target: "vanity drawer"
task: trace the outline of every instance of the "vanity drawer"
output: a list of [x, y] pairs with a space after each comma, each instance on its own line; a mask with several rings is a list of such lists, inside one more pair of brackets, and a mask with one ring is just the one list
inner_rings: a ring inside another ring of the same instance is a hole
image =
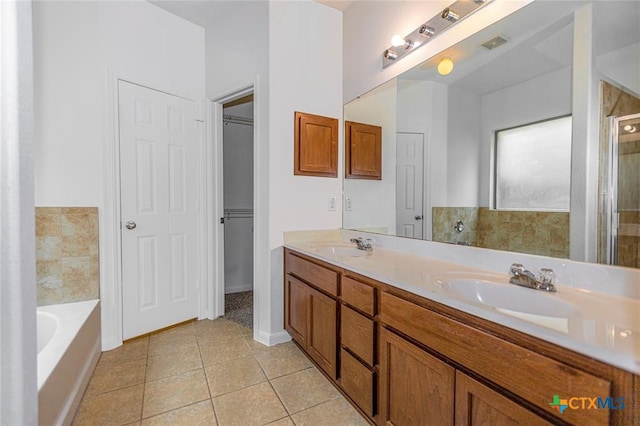
[[363, 315], [344, 305], [341, 305], [341, 344], [347, 348], [371, 366], [374, 366], [374, 322]]
[[286, 271], [291, 274], [301, 279], [323, 291], [337, 298], [338, 290], [338, 273], [332, 270], [313, 262], [309, 261], [298, 256], [287, 250], [286, 255]]
[[360, 282], [348, 277], [343, 277], [341, 294], [343, 302], [371, 316], [375, 316], [375, 288], [369, 285]]
[[343, 389], [360, 408], [371, 417], [375, 417], [374, 394], [374, 385], [375, 373], [361, 363], [344, 349], [341, 349], [341, 371], [340, 384]]
[[[555, 395], [565, 398], [576, 396], [587, 396], [607, 398], [612, 395], [611, 382], [494, 336], [390, 294], [381, 293], [380, 318], [382, 323], [415, 340], [434, 351], [484, 377], [498, 386], [516, 394], [538, 407], [556, 416], [558, 412], [549, 405]], [[577, 424], [609, 424], [609, 410], [572, 410], [563, 411], [562, 420]]]

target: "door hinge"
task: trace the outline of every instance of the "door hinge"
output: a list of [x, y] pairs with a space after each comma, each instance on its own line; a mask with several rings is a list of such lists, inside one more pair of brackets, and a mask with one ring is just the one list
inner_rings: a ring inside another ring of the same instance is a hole
[[223, 224], [225, 223], [225, 221], [224, 217], [221, 217], [220, 219], [220, 223]]

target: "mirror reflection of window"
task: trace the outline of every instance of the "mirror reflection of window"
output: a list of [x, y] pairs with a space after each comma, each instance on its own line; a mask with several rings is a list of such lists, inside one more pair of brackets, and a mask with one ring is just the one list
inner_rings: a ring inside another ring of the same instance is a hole
[[572, 116], [565, 116], [503, 130], [497, 131], [495, 141], [495, 160], [494, 177], [495, 187], [494, 208], [500, 210], [569, 211], [570, 206], [571, 136]]

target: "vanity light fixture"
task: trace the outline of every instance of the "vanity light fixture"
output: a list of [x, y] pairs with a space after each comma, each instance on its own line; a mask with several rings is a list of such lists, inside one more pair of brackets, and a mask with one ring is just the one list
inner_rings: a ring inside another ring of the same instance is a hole
[[434, 36], [435, 34], [435, 29], [425, 24], [420, 27], [419, 33], [421, 36], [430, 37]]
[[391, 49], [387, 49], [383, 54], [384, 59], [391, 61], [393, 61], [397, 59], [398, 55], [395, 51]]
[[445, 76], [449, 74], [453, 71], [454, 65], [453, 60], [449, 57], [443, 57], [439, 62], [437, 68], [437, 70], [440, 75]]
[[458, 21], [460, 19], [460, 15], [452, 10], [451, 8], [447, 8], [442, 12], [441, 16], [442, 18], [447, 20], [453, 23], [454, 22]]
[[404, 37], [398, 34], [393, 36], [392, 41], [392, 46], [383, 51], [383, 68], [385, 68], [426, 43], [452, 26], [491, 2], [493, 0], [459, 0], [454, 2], [447, 8], [418, 27]]

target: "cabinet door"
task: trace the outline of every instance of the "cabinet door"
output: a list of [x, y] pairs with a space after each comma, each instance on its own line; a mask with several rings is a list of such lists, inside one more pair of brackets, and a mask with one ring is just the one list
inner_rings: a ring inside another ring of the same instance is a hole
[[337, 338], [336, 324], [337, 306], [337, 301], [308, 286], [308, 295], [309, 323], [306, 348], [309, 354], [328, 375], [336, 380]]
[[297, 341], [302, 347], [306, 347], [307, 338], [308, 312], [309, 303], [308, 298], [309, 288], [306, 284], [287, 274], [285, 278], [285, 328], [296, 342]]
[[453, 408], [455, 372], [454, 368], [448, 365], [395, 334], [381, 327], [380, 332], [380, 398], [379, 403], [381, 418], [381, 424], [392, 425], [435, 425], [442, 426], [454, 424], [454, 412]]
[[294, 175], [301, 175], [327, 177], [337, 177], [338, 149], [338, 119], [299, 112], [295, 112], [294, 137]]
[[504, 425], [546, 425], [550, 423], [511, 400], [457, 370], [456, 375], [456, 394], [455, 417], [456, 425], [466, 426], [483, 425], [499, 426]]
[[382, 180], [382, 127], [367, 124], [345, 121], [345, 178]]

